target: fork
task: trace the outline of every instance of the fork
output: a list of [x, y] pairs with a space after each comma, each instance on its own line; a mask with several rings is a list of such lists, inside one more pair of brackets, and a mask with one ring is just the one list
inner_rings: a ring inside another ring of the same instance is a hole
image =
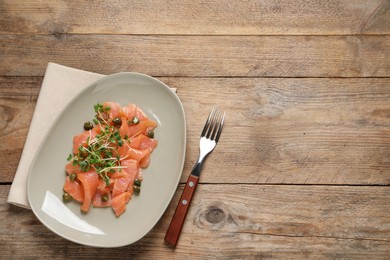
[[218, 108], [213, 108], [208, 117], [201, 134], [200, 143], [200, 150], [199, 157], [192, 171], [188, 178], [182, 194], [168, 229], [164, 239], [170, 245], [174, 247], [176, 246], [191, 202], [193, 195], [199, 179], [202, 166], [205, 158], [215, 147], [221, 134], [225, 116], [225, 112], [220, 111]]

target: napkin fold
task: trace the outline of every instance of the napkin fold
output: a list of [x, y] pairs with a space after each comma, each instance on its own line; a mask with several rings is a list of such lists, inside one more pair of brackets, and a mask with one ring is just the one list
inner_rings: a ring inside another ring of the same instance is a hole
[[9, 193], [7, 202], [11, 204], [25, 208], [30, 209], [27, 194], [27, 182], [30, 166], [39, 146], [54, 120], [60, 112], [64, 109], [66, 105], [84, 89], [97, 80], [106, 76], [104, 75], [85, 71], [68, 67], [53, 63], [48, 63], [32, 119], [20, 161]]

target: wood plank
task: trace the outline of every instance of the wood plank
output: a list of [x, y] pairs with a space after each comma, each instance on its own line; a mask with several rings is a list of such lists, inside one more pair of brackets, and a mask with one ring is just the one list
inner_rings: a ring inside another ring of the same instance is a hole
[[[386, 185], [390, 184], [390, 78], [337, 79], [303, 78], [299, 79], [289, 78], [189, 78], [165, 77], [160, 79], [169, 85], [176, 88], [185, 108], [187, 120], [187, 155], [182, 180], [184, 182], [197, 158], [199, 135], [210, 108], [216, 104], [227, 111], [226, 125], [216, 150], [210, 155], [205, 163], [201, 179], [201, 183], [270, 183], [281, 184]], [[0, 106], [4, 120], [0, 120], [0, 142], [4, 145], [0, 146], [0, 182], [9, 182], [13, 179], [27, 133], [42, 78], [20, 77], [0, 77]]]
[[318, 184], [390, 184], [390, 178], [390, 126], [389, 122], [390, 100], [390, 79], [207, 79], [163, 78], [164, 82], [177, 89], [186, 109], [188, 130], [187, 155], [185, 177], [189, 173], [198, 153], [198, 137], [209, 109], [216, 104], [227, 111], [226, 123], [219, 143], [214, 153], [222, 153], [222, 156], [208, 156], [200, 182], [221, 183], [273, 183]]
[[275, 35], [288, 34], [292, 35], [351, 34], [390, 34], [390, 28], [389, 1], [375, 0], [368, 1], [362, 0], [344, 1], [340, 0], [332, 1], [308, 1], [302, 0], [294, 1], [284, 0], [276, 2], [263, 0], [251, 1], [231, 1], [227, 0], [207, 1], [202, 0], [192, 1], [175, 0], [171, 1], [129, 1], [125, 0], [108, 2], [102, 1], [62, 1], [58, 0], [44, 1], [35, 0], [23, 1], [6, 0], [1, 2], [0, 11], [0, 33], [36, 33], [45, 34], [76, 33], [81, 34], [90, 33], [127, 34], [191, 34], [214, 35]]
[[42, 225], [29, 210], [22, 209], [6, 204], [6, 197], [9, 189], [9, 185], [0, 185], [0, 246], [2, 257], [9, 258], [31, 257], [64, 259], [85, 257], [90, 258], [143, 258], [181, 259], [185, 257], [208, 259], [213, 258], [279, 258], [300, 259], [309, 257], [315, 259], [385, 259], [390, 253], [390, 207], [388, 201], [390, 194], [390, 187], [352, 187], [241, 185], [200, 185], [196, 193], [180, 238], [177, 248], [173, 250], [162, 242], [182, 189], [181, 185], [162, 218], [149, 234], [134, 244], [126, 247], [110, 249], [102, 249], [83, 246], [67, 241], [54, 234]]
[[12, 181], [18, 165], [29, 127], [42, 80], [42, 78], [36, 77], [26, 77], [22, 78], [16, 77], [0, 77], [0, 143], [2, 143], [0, 150], [0, 161], [2, 165], [0, 165], [0, 182], [8, 182]]
[[120, 35], [0, 35], [0, 75], [11, 76], [42, 76], [49, 61], [81, 69], [107, 74], [122, 71], [136, 71], [156, 76], [213, 77], [217, 76], [228, 77], [390, 77], [390, 36], [252, 36], [142, 36]]

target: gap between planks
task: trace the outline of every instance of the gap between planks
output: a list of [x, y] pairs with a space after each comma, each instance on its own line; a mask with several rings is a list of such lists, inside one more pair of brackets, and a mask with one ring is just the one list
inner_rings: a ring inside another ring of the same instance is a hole
[[372, 241], [386, 242], [390, 242], [388, 239], [368, 238], [345, 237], [325, 236], [310, 236], [296, 235], [282, 234], [262, 233], [251, 232], [245, 231], [241, 231], [243, 232], [236, 232], [234, 233], [246, 234], [263, 236], [280, 237], [302, 238], [312, 238], [331, 239], [350, 240]]
[[235, 37], [268, 37], [293, 36], [291, 37], [298, 36], [296, 37], [312, 36], [316, 37], [317, 36], [335, 37], [346, 36], [379, 36], [377, 37], [385, 36], [389, 36], [390, 34], [386, 33], [381, 34], [379, 33], [369, 33], [335, 34], [275, 34], [189, 34], [191, 33], [185, 34], [157, 34], [133, 33], [79, 33], [75, 32], [69, 33], [56, 33], [58, 32], [50, 33], [8, 33], [0, 32], [0, 35], [4, 36], [11, 35], [23, 35], [46, 36], [65, 36], [70, 35], [68, 36], [74, 35], [81, 36], [85, 35], [86, 36], [96, 35], [101, 36], [112, 36], [116, 35], [121, 36], [151, 36], [162, 37], [166, 36], [170, 37], [174, 36], [185, 37], [195, 36], [196, 37], [218, 37], [222, 36]]
[[[310, 76], [284, 76], [286, 77], [280, 76], [190, 76], [160, 75], [148, 75], [157, 78], [169, 78], [200, 79], [241, 79], [239, 78], [246, 79], [390, 79], [390, 76], [361, 76], [359, 77], [355, 76], [351, 77], [335, 76], [330, 77]], [[1, 78], [43, 78], [45, 75], [0, 75]], [[98, 71], [93, 73], [99, 73]]]

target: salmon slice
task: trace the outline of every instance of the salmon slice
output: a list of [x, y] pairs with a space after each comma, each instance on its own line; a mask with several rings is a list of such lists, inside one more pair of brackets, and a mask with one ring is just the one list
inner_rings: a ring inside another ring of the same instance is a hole
[[154, 121], [150, 119], [149, 119], [145, 121], [144, 124], [145, 129], [142, 134], [146, 135], [149, 131], [153, 130], [158, 126], [157, 122]]
[[92, 199], [99, 185], [99, 179], [98, 174], [94, 171], [90, 171], [86, 172], [82, 172], [77, 175], [77, 179], [81, 182], [84, 192], [84, 198], [83, 203], [81, 207], [81, 210], [86, 213], [89, 209], [91, 204]]
[[[150, 162], [150, 154], [146, 155], [139, 163], [141, 168], [143, 168], [143, 169], [148, 167]], [[150, 150], [146, 150], [144, 151], [148, 151]]]
[[141, 137], [137, 136], [132, 138], [128, 141], [123, 141], [125, 142], [122, 146], [117, 148], [117, 151], [120, 156], [121, 154], [121, 157], [125, 157], [128, 153], [128, 151], [130, 148], [131, 147], [133, 149], [139, 149], [140, 143], [140, 138]]
[[125, 135], [125, 133], [128, 137], [132, 137], [140, 133], [145, 134], [147, 134], [148, 131], [152, 130], [157, 127], [157, 123], [154, 121], [149, 119], [145, 114], [140, 108], [133, 104], [128, 104], [127, 106], [123, 108], [123, 113], [126, 118], [131, 121], [135, 116], [139, 119], [139, 123], [137, 124], [129, 125], [128, 127], [124, 127], [121, 134]]
[[140, 142], [139, 147], [138, 149], [142, 150], [146, 150], [147, 149], [151, 152], [157, 147], [158, 141], [154, 139], [144, 135], [140, 135], [139, 138], [140, 138]]
[[137, 176], [136, 174], [136, 179], [140, 179], [138, 180], [143, 181], [143, 178], [141, 168], [139, 168], [138, 171]]
[[139, 162], [144, 158], [150, 154], [149, 150], [138, 150], [131, 148], [130, 148], [128, 152], [128, 157], [129, 159], [133, 159]]
[[129, 120], [133, 119], [134, 116], [138, 117], [142, 122], [145, 118], [146, 120], [146, 115], [144, 113], [140, 108], [135, 105], [130, 103], [122, 109], [123, 113]]
[[141, 150], [148, 151], [148, 153], [141, 159], [139, 163], [141, 168], [146, 168], [149, 166], [150, 162], [150, 155], [157, 146], [158, 145], [158, 141], [154, 139], [144, 135], [140, 135], [140, 142], [139, 149]]
[[114, 185], [112, 193], [112, 196], [115, 197], [125, 192], [127, 188], [128, 187], [131, 180], [129, 177], [125, 177], [127, 178], [116, 178], [114, 181]]
[[[97, 189], [92, 201], [92, 205], [95, 207], [107, 207], [111, 206], [111, 195], [110, 191], [108, 187], [107, 187], [102, 191], [99, 189]], [[102, 198], [104, 195], [108, 196], [108, 200], [107, 201], [103, 201]]]
[[123, 113], [120, 104], [119, 104], [115, 102], [104, 102], [103, 105], [103, 109], [107, 107], [111, 107], [110, 108], [109, 110], [105, 112], [108, 116], [109, 118], [108, 123], [111, 123], [113, 119], [114, 119], [117, 117], [122, 117]]
[[108, 188], [106, 183], [103, 179], [99, 178], [98, 182], [99, 182], [97, 189], [97, 190], [102, 192], [106, 191], [106, 188]]
[[65, 183], [63, 189], [64, 187], [65, 192], [66, 192], [72, 196], [72, 198], [79, 202], [83, 202], [84, 200], [84, 191], [82, 187], [79, 182], [70, 180], [69, 176], [67, 176], [66, 179]]
[[117, 148], [116, 150], [117, 154], [121, 157], [125, 157], [127, 155], [129, 148], [129, 147], [125, 142], [122, 146]]
[[121, 165], [127, 167], [123, 169], [123, 170], [127, 172], [129, 179], [130, 177], [130, 183], [129, 181], [128, 187], [132, 187], [133, 183], [134, 185], [134, 180], [139, 176], [141, 169], [140, 169], [138, 161], [130, 159], [122, 161]]
[[67, 174], [71, 175], [69, 174], [76, 174], [80, 172], [81, 172], [81, 170], [79, 166], [80, 165], [73, 165], [73, 164], [71, 161], [69, 164], [68, 162], [65, 166], [65, 169], [67, 173]]
[[119, 130], [119, 133], [124, 140], [126, 135], [130, 140], [130, 146], [133, 148], [138, 149], [141, 141], [142, 139], [138, 136], [141, 134], [147, 137], [146, 135], [149, 131], [154, 129], [157, 125], [157, 123], [151, 120], [144, 121], [140, 123], [137, 125], [129, 125], [127, 122], [125, 117], [123, 117], [122, 120], [122, 124]]
[[85, 131], [73, 137], [73, 152], [74, 154], [78, 154], [79, 150], [79, 147], [82, 146], [86, 147], [88, 146], [86, 142], [89, 137], [91, 140], [96, 137], [96, 135], [100, 132], [101, 132], [100, 128], [95, 127], [95, 128], [89, 131]]
[[121, 158], [132, 159], [133, 159], [139, 162], [146, 156], [151, 153], [147, 150], [140, 150], [132, 148], [131, 146], [123, 145], [123, 146], [118, 148], [117, 150]]
[[148, 119], [141, 121], [137, 124], [130, 125], [128, 128], [127, 136], [131, 138], [139, 134], [143, 134], [146, 135], [149, 131], [153, 130], [157, 127], [157, 123], [155, 121]]
[[129, 130], [129, 126], [127, 122], [128, 120], [125, 116], [121, 117], [122, 123], [119, 129], [120, 136], [121, 136], [124, 140], [125, 136], [130, 137], [128, 136]]
[[135, 149], [139, 149], [140, 144], [141, 140], [139, 135], [130, 139], [130, 145], [129, 143], [130, 147], [131, 147]]
[[90, 135], [89, 131], [85, 131], [81, 133], [75, 136], [74, 135], [73, 142], [73, 154], [78, 154], [79, 150], [78, 150], [80, 146], [84, 145], [87, 139]]
[[133, 160], [126, 160], [122, 161], [121, 166], [123, 166], [127, 168], [123, 168], [121, 172], [127, 173], [125, 177], [116, 178], [114, 181], [114, 185], [112, 193], [112, 196], [115, 197], [125, 192], [128, 188], [128, 187], [133, 185], [136, 176], [139, 170], [138, 163], [137, 161]]
[[128, 174], [134, 179], [134, 178], [139, 170], [138, 163], [136, 160], [128, 159], [126, 160], [124, 160], [121, 162], [121, 166], [124, 166], [123, 170]]
[[111, 205], [114, 211], [116, 216], [118, 217], [125, 212], [126, 208], [126, 204], [130, 199], [132, 195], [130, 192], [125, 192], [111, 199]]
[[110, 178], [114, 179], [119, 178], [124, 178], [128, 175], [127, 174], [125, 171], [121, 170], [122, 171], [115, 171], [115, 172], [110, 174]]

